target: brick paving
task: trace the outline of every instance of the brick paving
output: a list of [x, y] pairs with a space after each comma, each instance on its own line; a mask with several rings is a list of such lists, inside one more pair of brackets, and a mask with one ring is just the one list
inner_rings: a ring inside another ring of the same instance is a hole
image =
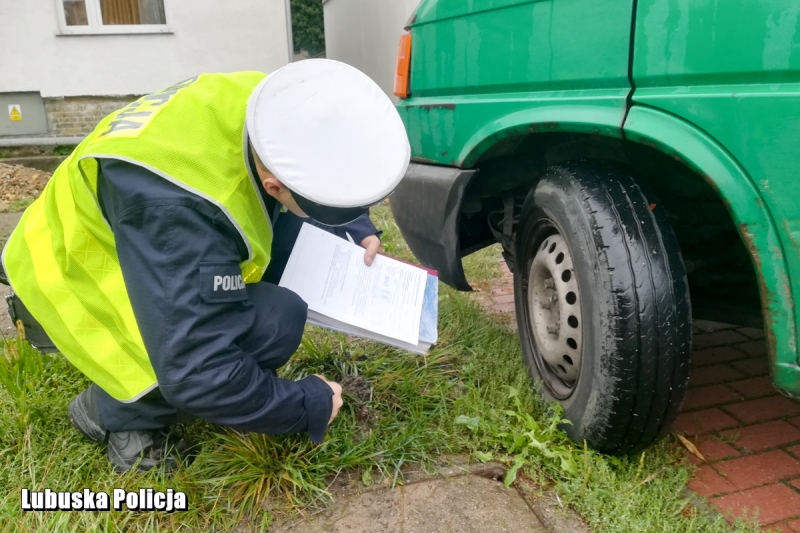
[[[800, 532], [800, 403], [782, 396], [774, 389], [770, 380], [766, 346], [762, 330], [696, 320], [694, 327], [694, 347], [689, 387], [683, 409], [673, 429], [694, 443], [705, 458], [705, 462], [687, 452], [687, 459], [698, 467], [689, 484], [689, 488], [729, 519], [744, 515], [755, 516], [765, 531], [785, 533]], [[500, 314], [515, 329], [512, 276], [503, 263], [503, 273], [488, 289], [475, 294], [475, 299], [492, 312]]]
[[516, 330], [515, 313], [513, 289], [513, 276], [506, 266], [505, 262], [501, 262], [501, 266], [502, 272], [501, 276], [492, 283], [488, 290], [481, 291], [473, 293], [476, 300], [489, 310], [502, 316], [509, 326]]

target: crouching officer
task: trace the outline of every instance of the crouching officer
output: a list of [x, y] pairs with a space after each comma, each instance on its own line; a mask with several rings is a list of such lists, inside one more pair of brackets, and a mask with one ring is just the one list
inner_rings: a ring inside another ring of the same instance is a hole
[[194, 416], [239, 430], [272, 434], [305, 433], [319, 443], [342, 403], [340, 386], [318, 375], [295, 381], [277, 378], [276, 370], [287, 362], [300, 343], [308, 307], [297, 295], [277, 285], [303, 218], [366, 247], [365, 260], [369, 265], [380, 247], [379, 234], [368, 218], [368, 207], [387, 197], [407, 170], [410, 151], [403, 123], [389, 100], [369, 78], [352, 67], [331, 60], [308, 60], [289, 65], [266, 77], [263, 73], [204, 74], [144, 97], [105, 118], [58, 169], [38, 200], [27, 209], [3, 252], [3, 265], [14, 291], [63, 354], [94, 383], [68, 406], [71, 421], [87, 438], [107, 446], [109, 459], [118, 470], [175, 467], [188, 446], [171, 427]]

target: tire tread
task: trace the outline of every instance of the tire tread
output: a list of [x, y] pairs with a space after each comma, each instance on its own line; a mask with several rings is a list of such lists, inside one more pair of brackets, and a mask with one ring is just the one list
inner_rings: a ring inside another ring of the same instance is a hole
[[609, 453], [626, 453], [640, 450], [666, 434], [677, 417], [687, 386], [691, 340], [691, 312], [686, 275], [676, 237], [663, 212], [651, 209], [648, 197], [626, 168], [614, 163], [599, 161], [572, 161], [549, 168], [526, 202], [529, 210], [541, 183], [572, 197], [580, 209], [601, 268], [608, 273], [603, 285], [606, 290], [605, 312], [609, 331], [605, 332], [603, 356], [618, 381], [614, 387], [614, 396], [603, 423], [595, 426], [583, 436], [596, 448]]

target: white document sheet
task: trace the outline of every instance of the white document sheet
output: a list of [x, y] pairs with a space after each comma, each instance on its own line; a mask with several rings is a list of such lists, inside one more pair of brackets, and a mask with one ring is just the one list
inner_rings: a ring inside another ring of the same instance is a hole
[[307, 303], [311, 311], [380, 335], [415, 345], [419, 342], [420, 321], [427, 278], [427, 271], [378, 254], [371, 266], [366, 266], [363, 259], [365, 249], [309, 224], [303, 224], [279, 285], [295, 292]]

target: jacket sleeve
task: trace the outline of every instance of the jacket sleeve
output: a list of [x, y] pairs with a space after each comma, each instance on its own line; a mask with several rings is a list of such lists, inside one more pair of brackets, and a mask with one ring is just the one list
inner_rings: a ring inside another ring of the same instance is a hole
[[279, 283], [303, 223], [309, 223], [348, 241], [348, 234], [354, 243], [360, 244], [363, 239], [370, 235], [381, 236], [382, 232], [376, 228], [369, 217], [369, 212], [363, 215], [351, 223], [335, 227], [324, 225], [309, 218], [302, 218], [288, 211], [281, 213], [273, 223], [274, 231], [270, 262], [263, 279], [271, 283]]
[[319, 227], [337, 235], [342, 238], [347, 239], [349, 234], [355, 244], [360, 244], [362, 240], [368, 236], [373, 235], [381, 236], [382, 232], [377, 229], [370, 218], [369, 213], [365, 213], [351, 223], [337, 227], [330, 227], [316, 223]]
[[[273, 434], [307, 432], [315, 442], [321, 442], [332, 408], [332, 390], [321, 380], [313, 376], [297, 381], [281, 379], [257, 360], [256, 356], [263, 357], [264, 348], [253, 344], [253, 334], [264, 328], [264, 309], [269, 310], [273, 329], [291, 330], [298, 343], [305, 321], [305, 304], [294, 294], [276, 287], [266, 291], [249, 286], [236, 291], [223, 298], [209, 296], [209, 284], [215, 275], [236, 274], [246, 253], [243, 241], [222, 211], [141, 168], [117, 162], [101, 163], [103, 175], [99, 190], [103, 211], [113, 230], [124, 279], [141, 334], [155, 371], [162, 394], [174, 406], [211, 422], [241, 430]], [[298, 345], [289, 341], [287, 358]], [[126, 191], [133, 184], [135, 192]], [[288, 305], [294, 312], [285, 313]]]

